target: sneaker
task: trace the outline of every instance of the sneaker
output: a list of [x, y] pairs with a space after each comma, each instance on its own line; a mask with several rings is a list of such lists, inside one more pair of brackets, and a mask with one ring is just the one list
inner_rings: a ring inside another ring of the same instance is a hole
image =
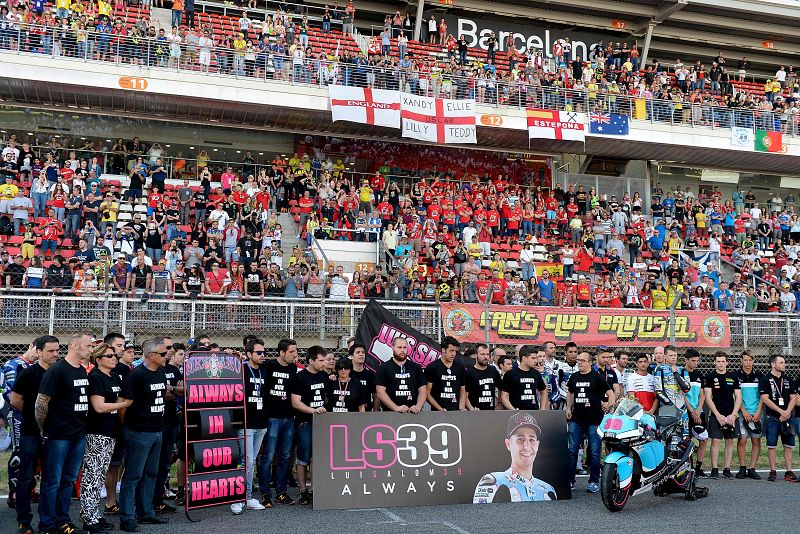
[[264, 495], [262, 498], [261, 503], [264, 508], [269, 509], [273, 508], [273, 503], [271, 495]]
[[121, 522], [119, 527], [121, 531], [126, 532], [130, 532], [134, 533], [142, 531], [140, 527], [135, 521], [131, 520], [127, 520]]
[[575, 489], [575, 482], [571, 482], [570, 484], [570, 488], [573, 492]]
[[730, 468], [724, 468], [723, 473], [724, 478], [731, 479], [735, 478], [731, 471]]
[[751, 468], [747, 470], [747, 478], [755, 480], [761, 480], [761, 476], [758, 474], [754, 468]]
[[164, 492], [163, 498], [170, 500], [174, 499], [176, 497], [176, 493], [171, 490], [172, 489], [166, 488]]
[[139, 519], [139, 523], [144, 524], [156, 525], [160, 525], [167, 524], [168, 520], [160, 517], [156, 515], [146, 516]]
[[34, 534], [32, 527], [29, 525], [21, 523], [19, 523], [18, 526], [17, 534]]
[[257, 499], [253, 498], [247, 500], [246, 507], [249, 510], [264, 510], [265, 508]]
[[740, 466], [740, 468], [735, 477], [737, 479], [743, 479], [747, 478], [747, 468], [743, 466]]
[[696, 468], [695, 471], [695, 476], [698, 478], [708, 478], [708, 476], [706, 472], [701, 468]]
[[300, 492], [300, 497], [299, 495], [298, 503], [301, 505], [310, 505], [312, 502], [311, 496], [309, 491], [305, 490]]
[[289, 476], [287, 481], [287, 485], [290, 487], [299, 487], [299, 485], [295, 477], [293, 476]]
[[796, 483], [800, 482], [800, 478], [797, 477], [793, 472], [794, 471], [787, 471], [784, 476], [784, 480], [789, 482]]
[[118, 515], [118, 514], [120, 510], [118, 503], [116, 503], [110, 506], [104, 506], [104, 514], [111, 515]]
[[100, 524], [99, 522], [91, 524], [83, 522], [83, 529], [90, 534], [104, 534], [111, 531], [111, 529]]
[[712, 468], [710, 475], [710, 478], [713, 479], [718, 480], [719, 478], [719, 473], [718, 468]]
[[71, 522], [67, 522], [59, 526], [56, 530], [59, 534], [87, 534], [86, 529], [80, 529]]
[[108, 521], [103, 517], [101, 517], [98, 521], [98, 523], [102, 526], [109, 528], [107, 529], [112, 529], [114, 528], [114, 524]]
[[777, 472], [775, 470], [771, 470], [769, 473], [768, 477], [768, 481], [772, 482], [776, 481], [777, 476]]
[[185, 500], [185, 490], [179, 489], [176, 494], [175, 501], [176, 506], [184, 506], [186, 501]]
[[243, 513], [244, 509], [244, 505], [241, 503], [235, 503], [230, 506], [231, 511], [234, 515], [238, 515]]
[[286, 493], [281, 493], [283, 494], [278, 495], [276, 500], [278, 504], [287, 505], [294, 505], [295, 501]]
[[584, 476], [588, 474], [588, 471], [585, 469], [581, 468], [577, 470], [576, 474], [580, 476]]
[[165, 514], [169, 514], [176, 513], [177, 509], [174, 507], [165, 503], [162, 503], [154, 506], [154, 512], [161, 515]]
[[587, 487], [587, 493], [595, 493], [599, 492], [599, 484], [595, 483], [589, 483]]

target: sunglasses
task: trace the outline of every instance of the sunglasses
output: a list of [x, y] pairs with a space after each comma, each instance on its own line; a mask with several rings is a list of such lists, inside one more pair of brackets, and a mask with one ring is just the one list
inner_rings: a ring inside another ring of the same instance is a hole
[[259, 351], [252, 351], [252, 355], [253, 354], [260, 356], [264, 355], [265, 353], [265, 351], [263, 350]]
[[167, 355], [168, 351], [159, 352], [153, 351], [155, 352], [151, 352], [151, 354], [157, 354], [163, 357]]
[[117, 358], [116, 354], [114, 353], [106, 353], [108, 354], [104, 354], [100, 357], [107, 358]]

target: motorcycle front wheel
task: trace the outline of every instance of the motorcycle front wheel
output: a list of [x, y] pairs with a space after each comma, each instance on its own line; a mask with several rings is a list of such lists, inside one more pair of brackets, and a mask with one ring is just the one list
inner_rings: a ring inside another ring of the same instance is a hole
[[603, 502], [607, 509], [612, 512], [617, 512], [622, 510], [626, 504], [630, 496], [630, 486], [625, 489], [619, 489], [616, 464], [607, 463], [603, 465], [600, 486], [600, 491]]

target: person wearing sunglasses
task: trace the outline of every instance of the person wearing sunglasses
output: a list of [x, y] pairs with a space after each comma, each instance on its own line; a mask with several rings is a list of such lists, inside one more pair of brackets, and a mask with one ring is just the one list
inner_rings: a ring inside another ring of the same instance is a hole
[[155, 489], [153, 497], [153, 506], [157, 514], [176, 513], [176, 508], [164, 502], [165, 495], [168, 490], [168, 484], [169, 472], [173, 462], [173, 453], [179, 430], [179, 419], [176, 397], [184, 395], [182, 371], [183, 361], [183, 352], [176, 349], [171, 338], [165, 337], [163, 341], [166, 352], [164, 370], [168, 385], [168, 388], [172, 387], [172, 393], [168, 393], [165, 398], [163, 423], [159, 465]]
[[[161, 449], [165, 402], [167, 395], [174, 395], [174, 387], [168, 383], [164, 368], [168, 351], [163, 338], [152, 338], [142, 344], [143, 363], [132, 370], [122, 387], [120, 398], [131, 401], [131, 406], [126, 409], [123, 425], [127, 447], [125, 455], [125, 469], [119, 494], [120, 518], [120, 530], [127, 532], [140, 532], [139, 523], [150, 524], [164, 524], [168, 521], [156, 515], [153, 504], [156, 481]], [[137, 523], [136, 508], [143, 512]], [[137, 495], [142, 497], [141, 502], [137, 502]]]
[[115, 348], [105, 343], [101, 343], [92, 350], [90, 361], [94, 367], [88, 376], [89, 384], [88, 390], [90, 403], [87, 427], [87, 441], [80, 492], [81, 516], [84, 521], [84, 529], [92, 533], [111, 530], [114, 526], [103, 517], [101, 506], [101, 492], [121, 428], [118, 411], [126, 408], [132, 404], [130, 400], [118, 399], [123, 380], [115, 371], [118, 361]]

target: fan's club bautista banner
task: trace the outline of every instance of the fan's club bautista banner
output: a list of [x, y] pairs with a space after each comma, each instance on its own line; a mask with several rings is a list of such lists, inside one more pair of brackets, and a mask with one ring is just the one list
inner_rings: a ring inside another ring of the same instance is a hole
[[568, 470], [566, 419], [563, 411], [519, 411], [433, 412], [425, 411], [418, 414], [378, 413], [329, 413], [313, 416], [314, 509], [342, 509], [444, 504], [551, 501], [571, 498]]
[[400, 129], [400, 92], [377, 89], [334, 85], [329, 85], [329, 96], [333, 122], [340, 121], [346, 121]]
[[237, 356], [202, 351], [189, 353], [184, 362], [186, 443], [187, 459], [187, 493], [186, 510], [245, 501], [246, 485], [244, 464], [245, 452], [239, 448], [238, 431], [245, 429], [245, 397], [242, 362]]
[[[670, 343], [672, 332], [670, 314], [666, 311], [629, 309], [530, 307], [493, 305], [488, 313], [484, 306], [476, 304], [441, 303], [441, 312], [445, 335], [453, 336], [463, 342], [486, 342], [486, 327], [489, 323], [489, 343], [542, 343], [551, 341], [560, 344], [572, 341], [581, 346], [615, 346], [619, 345], [649, 347]], [[675, 310], [674, 336], [677, 345], [710, 348], [725, 348], [730, 346], [730, 325], [727, 313]]]
[[[398, 337], [404, 337], [408, 343], [408, 358], [420, 365], [424, 368], [441, 356], [441, 348], [439, 344], [398, 318], [378, 302], [374, 300], [370, 300], [361, 316], [356, 333], [356, 339], [366, 347], [366, 366], [376, 371], [380, 364], [392, 358], [392, 340]], [[417, 313], [426, 313], [421, 310]]]
[[401, 98], [402, 137], [417, 139], [439, 144], [462, 143], [477, 144], [476, 129], [475, 100], [450, 100], [426, 97], [402, 93]]

